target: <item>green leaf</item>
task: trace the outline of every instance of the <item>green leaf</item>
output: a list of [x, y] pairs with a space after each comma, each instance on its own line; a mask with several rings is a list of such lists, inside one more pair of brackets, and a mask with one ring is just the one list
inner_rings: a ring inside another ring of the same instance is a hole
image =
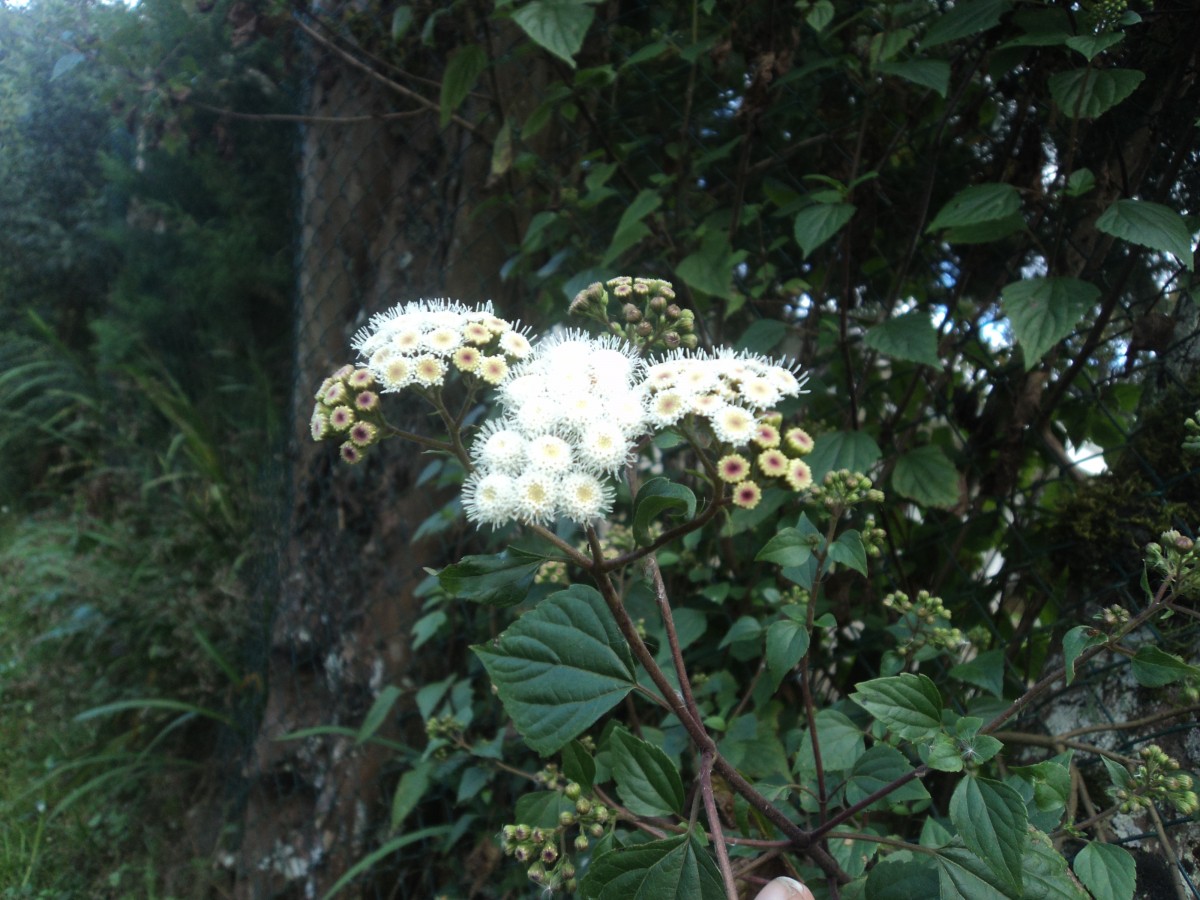
[[443, 610], [436, 610], [422, 617], [414, 623], [411, 631], [414, 636], [411, 650], [415, 651], [436, 635], [438, 631], [449, 619]]
[[619, 849], [594, 858], [580, 884], [580, 894], [589, 900], [725, 900], [726, 895], [720, 873], [710, 856], [690, 834]]
[[1148, 248], [1173, 254], [1189, 271], [1193, 265], [1191, 236], [1184, 218], [1176, 211], [1163, 205], [1146, 201], [1125, 199], [1116, 201], [1098, 217], [1095, 224], [1097, 229], [1105, 233]]
[[939, 896], [945, 900], [1027, 900], [1021, 891], [996, 874], [977, 856], [960, 843], [956, 842], [935, 851], [934, 858], [938, 862], [940, 889]]
[[858, 572], [865, 577], [868, 573], [866, 551], [860, 535], [856, 530], [850, 529], [842, 533], [835, 542], [828, 547], [827, 562], [841, 564]]
[[806, 23], [819, 33], [832, 21], [835, 15], [835, 9], [831, 0], [816, 0], [808, 9], [805, 15]]
[[786, 567], [802, 566], [812, 555], [812, 544], [810, 538], [795, 528], [787, 527], [777, 532], [756, 555], [755, 561], [763, 561], [772, 562]]
[[698, 250], [684, 258], [675, 268], [676, 275], [692, 289], [707, 295], [733, 300], [736, 295], [732, 289], [733, 270], [747, 257], [746, 251], [734, 251], [725, 232], [714, 228], [705, 234]]
[[393, 831], [399, 828], [407, 817], [418, 804], [432, 784], [432, 776], [437, 764], [432, 760], [421, 760], [411, 769], [402, 774], [392, 800], [390, 826]]
[[914, 741], [927, 740], [940, 731], [941, 723], [942, 699], [937, 687], [927, 676], [904, 673], [896, 676], [875, 679], [858, 683], [851, 699], [874, 716], [896, 735]]
[[917, 898], [933, 898], [938, 896], [939, 873], [922, 857], [915, 857], [903, 851], [882, 860], [868, 872], [866, 896], [873, 900], [913, 900]]
[[766, 644], [766, 663], [771, 679], [772, 691], [777, 689], [785, 676], [792, 670], [808, 651], [810, 639], [809, 633], [801, 624], [786, 618], [772, 624], [767, 631]]
[[926, 233], [957, 226], [977, 225], [981, 223], [1005, 219], [1020, 211], [1020, 194], [1011, 184], [986, 183], [968, 187], [960, 191], [944, 205], [926, 229]]
[[725, 633], [717, 649], [722, 649], [733, 644], [751, 641], [757, 641], [763, 631], [761, 623], [757, 618], [750, 616], [740, 616]]
[[401, 694], [401, 689], [393, 685], [387, 685], [382, 689], [369, 710], [356, 736], [356, 743], [360, 744], [368, 740], [384, 723]]
[[1083, 118], [1096, 118], [1123, 101], [1133, 93], [1145, 77], [1143, 71], [1128, 69], [1107, 69], [1099, 70], [1088, 67], [1054, 74], [1047, 80], [1051, 95], [1061, 111], [1069, 116]]
[[970, 661], [953, 666], [948, 672], [949, 676], [963, 682], [982, 688], [998, 698], [1002, 698], [1005, 666], [1005, 655], [1002, 649], [994, 649], [980, 653]]
[[942, 236], [945, 241], [954, 244], [980, 244], [999, 240], [1022, 229], [1025, 225], [1025, 218], [1017, 212], [1003, 218], [970, 225], [955, 226], [947, 229]]
[[1138, 684], [1147, 687], [1160, 687], [1187, 677], [1200, 677], [1200, 667], [1189, 665], [1177, 656], [1168, 653], [1152, 645], [1142, 645], [1137, 651], [1131, 662], [1132, 672]]
[[1020, 891], [1022, 882], [1022, 859], [1026, 836], [1027, 814], [1025, 803], [1013, 788], [1000, 782], [976, 777], [967, 777], [960, 781], [951, 798], [949, 809], [951, 819], [967, 848], [983, 860], [992, 871], [1006, 883]]
[[869, 329], [863, 339], [865, 345], [889, 357], [934, 366], [940, 366], [937, 335], [927, 313], [915, 311], [892, 318]]
[[1069, 686], [1075, 678], [1075, 665], [1080, 654], [1089, 647], [1104, 643], [1106, 638], [1091, 626], [1079, 625], [1069, 630], [1063, 637], [1063, 647], [1065, 674], [1065, 683]]
[[1096, 900], [1129, 900], [1133, 897], [1136, 884], [1135, 862], [1129, 851], [1117, 845], [1092, 841], [1076, 855], [1072, 867], [1076, 875]]
[[920, 755], [923, 762], [932, 768], [941, 771], [954, 773], [962, 771], [964, 767], [961, 749], [957, 739], [943, 732], [936, 735], [932, 743], [920, 746]]
[[554, 594], [517, 620], [493, 643], [471, 647], [486, 667], [505, 709], [531, 748], [548, 755], [587, 729], [637, 686], [631, 654], [601, 596], [592, 587], [574, 585]]
[[1131, 774], [1125, 766], [1118, 762], [1107, 757], [1102, 757], [1101, 761], [1105, 767], [1113, 786], [1117, 788], [1128, 788], [1131, 782]]
[[643, 219], [662, 204], [662, 196], [658, 191], [645, 189], [639, 192], [623, 213], [617, 225], [610, 243], [601, 261], [601, 266], [608, 266], [624, 252], [650, 234], [650, 229], [642, 223]]
[[651, 479], [643, 484], [638, 491], [636, 499], [633, 530], [637, 543], [644, 545], [651, 543], [653, 539], [649, 531], [651, 523], [663, 512], [673, 512], [689, 520], [695, 515], [696, 497], [690, 489], [660, 476]]
[[857, 209], [853, 204], [843, 203], [815, 203], [797, 213], [794, 223], [794, 236], [805, 257], [809, 255], [848, 223]]
[[1024, 900], [1089, 900], [1088, 894], [1071, 876], [1065, 859], [1054, 847], [1049, 838], [1044, 832], [1030, 828], [1023, 858], [1023, 876]]
[[591, 789], [596, 774], [596, 764], [594, 758], [578, 740], [572, 740], [562, 749], [562, 771], [566, 778], [579, 784], [585, 792]]
[[977, 34], [994, 27], [1009, 7], [1009, 0], [967, 0], [967, 2], [956, 3], [948, 12], [936, 14], [931, 25], [920, 42], [922, 48], [927, 49], [961, 38]]
[[391, 23], [391, 37], [394, 42], [399, 42], [406, 35], [414, 20], [413, 12], [411, 7], [407, 5], [400, 5], [394, 10]]
[[336, 896], [359, 875], [372, 869], [375, 865], [408, 845], [424, 840], [449, 834], [453, 827], [449, 825], [440, 825], [403, 834], [386, 842], [381, 846], [357, 862], [347, 870], [341, 876], [322, 897], [322, 900], [331, 900]]
[[1014, 335], [1024, 351], [1026, 371], [1030, 370], [1056, 344], [1071, 333], [1084, 315], [1100, 296], [1100, 290], [1092, 284], [1071, 277], [1037, 277], [1016, 282], [1004, 288], [1001, 297], [1002, 308], [1012, 323]]
[[941, 60], [917, 59], [916, 60], [883, 62], [875, 65], [875, 71], [881, 74], [899, 77], [918, 85], [932, 89], [944, 99], [947, 95], [951, 68], [949, 62]]
[[1089, 63], [1102, 52], [1123, 40], [1125, 34], [1118, 32], [1110, 32], [1099, 34], [1087, 34], [1068, 37], [1065, 41], [1066, 46], [1080, 53]]
[[[822, 709], [816, 713], [817, 737], [825, 771], [849, 771], [865, 751], [864, 731], [844, 714], [832, 709]], [[796, 772], [815, 774], [815, 759], [812, 749], [811, 735], [806, 730], [796, 755]]]
[[[850, 771], [846, 786], [846, 801], [851, 804], [859, 802], [871, 794], [913, 771], [913, 767], [899, 750], [883, 744], [877, 744], [866, 751], [856, 760]], [[894, 804], [929, 799], [929, 793], [919, 779], [912, 779], [871, 805], [869, 809], [887, 809]]]
[[1086, 194], [1095, 188], [1096, 180], [1093, 172], [1087, 168], [1081, 168], [1071, 173], [1067, 180], [1065, 191], [1066, 197], [1078, 197]]
[[1064, 808], [1069, 798], [1071, 787], [1071, 775], [1067, 765], [1056, 760], [1049, 760], [1029, 766], [1012, 767], [1009, 772], [1030, 783], [1034, 791], [1034, 802], [1039, 811], [1048, 812]]
[[437, 575], [440, 586], [450, 596], [500, 607], [512, 606], [525, 600], [537, 571], [546, 561], [542, 557], [511, 547], [500, 554], [469, 556], [441, 570]]
[[815, 438], [813, 451], [807, 459], [813, 474], [814, 482], [819, 483], [829, 471], [844, 469], [857, 472], [867, 473], [883, 455], [878, 445], [870, 435], [863, 431], [837, 431], [823, 433]]
[[683, 814], [684, 790], [679, 772], [668, 756], [658, 747], [637, 738], [623, 728], [617, 728], [612, 733], [613, 772], [618, 792], [626, 807], [636, 814], [650, 816]]
[[897, 460], [891, 476], [893, 489], [900, 495], [924, 505], [947, 508], [959, 502], [959, 476], [954, 465], [937, 446], [929, 445], [906, 452]]
[[562, 792], [555, 790], [545, 790], [523, 794], [516, 802], [514, 810], [515, 823], [525, 824], [532, 828], [554, 829], [558, 827], [560, 814], [565, 811], [575, 812], [575, 803], [567, 798]]
[[735, 346], [736, 350], [748, 350], [755, 353], [768, 354], [787, 336], [788, 326], [783, 322], [773, 319], [757, 319], [746, 330]]
[[591, 0], [534, 0], [512, 13], [512, 18], [536, 44], [568, 63], [571, 67], [575, 68], [574, 56], [580, 51], [585, 36], [594, 18], [594, 11], [590, 5]]
[[488, 58], [485, 49], [478, 45], [468, 45], [457, 50], [450, 58], [446, 66], [440, 93], [440, 124], [443, 128], [449, 123], [453, 114], [469, 94], [479, 76], [488, 67]]

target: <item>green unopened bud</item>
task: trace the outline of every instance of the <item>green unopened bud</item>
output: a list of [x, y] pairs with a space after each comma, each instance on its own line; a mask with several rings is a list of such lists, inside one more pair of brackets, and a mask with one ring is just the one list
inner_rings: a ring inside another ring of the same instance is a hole
[[569, 782], [564, 789], [564, 793], [567, 799], [574, 801], [579, 799], [582, 793], [582, 786], [574, 782]]
[[664, 311], [666, 317], [671, 320], [675, 320], [681, 317], [683, 311], [677, 304], [669, 304]]
[[594, 809], [594, 818], [598, 823], [603, 824], [607, 822], [609, 818], [609, 811], [607, 807], [598, 803]]
[[545, 869], [541, 862], [536, 862], [529, 866], [527, 873], [529, 879], [539, 884], [543, 883], [546, 877]]
[[552, 865], [558, 858], [558, 850], [554, 845], [550, 844], [545, 846], [542, 850], [540, 856], [541, 861], [547, 865]]
[[590, 842], [587, 836], [581, 833], [574, 839], [574, 846], [576, 850], [582, 852], [587, 850]]
[[593, 805], [589, 799], [580, 797], [575, 804], [575, 811], [581, 816], [587, 816], [592, 811]]
[[679, 347], [681, 343], [681, 337], [676, 331], [668, 331], [663, 334], [662, 338], [663, 342], [668, 349], [675, 349]]
[[565, 810], [559, 814], [559, 825], [563, 827], [569, 827], [573, 825], [577, 822], [577, 817], [572, 811]]
[[590, 835], [595, 838], [600, 838], [604, 836], [605, 831], [604, 826], [598, 823], [595, 823], [589, 827], [589, 831]]
[[644, 338], [652, 335], [654, 331], [654, 328], [652, 324], [646, 321], [638, 323], [635, 330], [637, 335]]
[[514, 832], [513, 836], [516, 841], [528, 841], [533, 830], [527, 824], [517, 824], [514, 828]]
[[540, 845], [545, 843], [548, 837], [545, 831], [539, 827], [535, 827], [532, 832], [531, 839], [535, 845]]
[[656, 295], [650, 299], [648, 304], [650, 309], [655, 313], [660, 314], [667, 308], [668, 302], [666, 298], [660, 295]]
[[631, 303], [626, 303], [622, 309], [622, 314], [626, 323], [636, 323], [641, 321], [643, 317], [641, 310], [635, 305]]
[[681, 341], [682, 346], [690, 350], [694, 350], [698, 347], [699, 341], [698, 337], [694, 334], [686, 334], [682, 336]]

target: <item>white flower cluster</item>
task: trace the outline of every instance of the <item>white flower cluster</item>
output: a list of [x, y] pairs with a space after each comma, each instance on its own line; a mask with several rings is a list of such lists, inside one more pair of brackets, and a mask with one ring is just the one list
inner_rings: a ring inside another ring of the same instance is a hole
[[795, 396], [802, 392], [805, 379], [799, 378], [788, 367], [752, 353], [727, 351], [713, 354], [702, 351], [684, 351], [649, 367], [643, 383], [647, 420], [654, 429], [670, 427], [689, 415], [706, 420], [718, 440], [733, 447], [744, 447], [754, 438], [760, 414], [785, 398]]
[[629, 460], [635, 439], [647, 430], [640, 386], [643, 365], [633, 347], [614, 337], [593, 337], [579, 330], [540, 339], [530, 357], [512, 370], [498, 391], [504, 413], [481, 428], [470, 450], [476, 468], [463, 483], [463, 506], [469, 520], [497, 526], [513, 519], [528, 523], [548, 523], [560, 516], [581, 523], [610, 512], [614, 498], [612, 478]]
[[373, 316], [368, 326], [358, 331], [351, 344], [385, 393], [399, 391], [411, 385], [428, 388], [441, 385], [451, 368], [494, 385], [499, 384], [509, 372], [509, 360], [525, 359], [531, 352], [531, 345], [524, 333], [505, 320], [496, 316], [490, 303], [475, 307], [444, 300], [422, 300], [404, 304]]

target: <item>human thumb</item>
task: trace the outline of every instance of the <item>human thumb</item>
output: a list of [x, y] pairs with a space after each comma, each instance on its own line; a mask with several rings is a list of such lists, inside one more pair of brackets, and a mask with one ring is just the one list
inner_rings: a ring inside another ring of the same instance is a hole
[[801, 883], [790, 877], [782, 876], [774, 879], [770, 882], [756, 895], [755, 900], [814, 900], [814, 896], [810, 890]]

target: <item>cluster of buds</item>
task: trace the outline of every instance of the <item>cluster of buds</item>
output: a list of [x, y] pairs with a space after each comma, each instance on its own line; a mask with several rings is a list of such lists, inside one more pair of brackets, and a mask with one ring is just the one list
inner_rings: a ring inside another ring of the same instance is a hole
[[888, 629], [899, 641], [897, 652], [902, 655], [921, 659], [928, 658], [943, 650], [954, 650], [966, 644], [966, 639], [961, 630], [950, 626], [950, 615], [942, 599], [921, 590], [914, 601], [901, 591], [886, 595], [882, 601], [884, 607], [900, 614], [900, 620]]
[[823, 504], [825, 508], [836, 515], [850, 507], [863, 502], [880, 503], [884, 498], [883, 492], [874, 488], [872, 480], [864, 474], [844, 469], [828, 472], [819, 486], [813, 487], [812, 492], [815, 500]]
[[1113, 797], [1117, 800], [1120, 811], [1127, 814], [1149, 807], [1156, 801], [1164, 801], [1171, 804], [1183, 815], [1190, 816], [1200, 810], [1200, 799], [1193, 790], [1193, 779], [1189, 774], [1179, 772], [1180, 763], [1166, 754], [1159, 746], [1152, 744], [1142, 748], [1139, 754], [1143, 762], [1131, 773], [1125, 785], [1112, 790]]
[[813, 484], [812, 470], [803, 458], [813, 450], [813, 439], [802, 428], [794, 427], [781, 435], [780, 430], [782, 417], [773, 413], [761, 417], [757, 422], [749, 446], [752, 450], [753, 462], [741, 453], [733, 452], [721, 457], [717, 464], [719, 479], [732, 486], [732, 503], [748, 510], [754, 508], [762, 498], [761, 482], [765, 479], [780, 481], [793, 491], [800, 492], [809, 490]]
[[887, 534], [885, 530], [877, 526], [874, 515], [868, 515], [865, 519], [863, 526], [860, 531], [860, 535], [867, 557], [876, 558], [881, 556], [887, 541]]
[[[562, 890], [573, 892], [577, 891], [576, 868], [571, 857], [571, 851], [584, 852], [588, 850], [591, 840], [603, 837], [612, 820], [612, 813], [607, 807], [583, 796], [582, 786], [574, 782], [568, 782], [562, 790], [566, 799], [574, 803], [574, 809], [561, 811], [556, 827], [550, 828], [537, 827], [524, 824], [511, 824], [503, 827], [500, 840], [503, 852], [527, 867], [527, 876], [534, 882], [549, 891]], [[578, 832], [568, 846], [569, 833], [573, 828]]]
[[345, 365], [324, 380], [314, 396], [316, 401], [310, 421], [310, 433], [314, 441], [336, 436], [345, 438], [339, 450], [342, 460], [350, 464], [361, 462], [367, 448], [381, 439], [384, 427], [374, 375], [367, 369]]
[[1173, 582], [1177, 592], [1184, 596], [1200, 596], [1200, 550], [1193, 539], [1176, 530], [1170, 530], [1161, 534], [1158, 542], [1148, 544], [1146, 548], [1147, 562], [1151, 570], [1160, 574], [1166, 579]]
[[[662, 279], [620, 276], [603, 283], [596, 282], [579, 292], [570, 306], [570, 313], [586, 316], [603, 324], [605, 328], [632, 344], [647, 349], [695, 349], [698, 345], [693, 311], [681, 308], [675, 301], [676, 297], [672, 284]], [[621, 307], [616, 315], [610, 315], [610, 303], [613, 299]]]
[[1193, 455], [1200, 455], [1200, 413], [1199, 409], [1192, 418], [1185, 419], [1184, 426], [1187, 432], [1182, 445], [1183, 452]]
[[1098, 621], [1110, 631], [1114, 631], [1124, 626], [1130, 621], [1131, 615], [1128, 610], [1118, 604], [1114, 604], [1101, 610], [1094, 618]]
[[430, 741], [429, 750], [432, 757], [438, 760], [445, 760], [449, 758], [455, 745], [464, 746], [463, 732], [464, 734], [464, 725], [452, 715], [449, 714], [427, 720], [425, 728], [426, 734]]

